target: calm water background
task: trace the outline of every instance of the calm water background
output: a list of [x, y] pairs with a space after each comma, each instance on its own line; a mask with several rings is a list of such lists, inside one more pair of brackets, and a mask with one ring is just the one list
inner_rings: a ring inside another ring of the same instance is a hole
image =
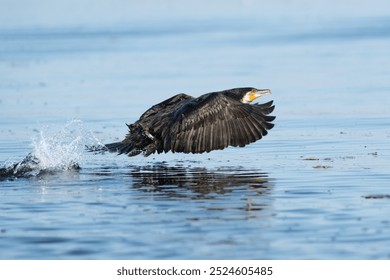
[[[38, 1], [4, 1], [0, 3], [0, 161], [2, 166], [19, 161], [32, 152], [40, 157], [46, 174], [24, 178], [0, 180], [0, 259], [390, 259], [390, 4], [386, 1], [234, 1], [141, 1]], [[204, 93], [239, 86], [253, 86], [273, 89], [273, 95], [265, 98], [275, 100], [276, 127], [262, 140], [241, 149], [233, 148], [201, 155], [165, 154], [131, 158], [106, 154], [95, 155], [84, 152], [84, 144], [113, 141], [122, 138], [126, 132], [125, 123], [133, 122], [150, 106], [179, 92], [196, 96]], [[63, 170], [65, 164], [74, 161], [80, 165], [82, 170]]]

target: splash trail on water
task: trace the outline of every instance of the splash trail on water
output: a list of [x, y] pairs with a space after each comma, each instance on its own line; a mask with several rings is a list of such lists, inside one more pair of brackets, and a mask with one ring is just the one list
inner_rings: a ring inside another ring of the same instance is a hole
[[32, 177], [53, 172], [66, 171], [72, 170], [75, 171], [81, 169], [80, 164], [82, 160], [85, 143], [101, 143], [93, 136], [92, 132], [85, 129], [82, 121], [78, 120], [72, 120], [67, 123], [57, 132], [53, 135], [47, 134], [46, 129], [41, 129], [39, 136], [32, 140], [32, 152], [27, 155], [24, 159], [18, 162], [9, 163], [0, 169], [0, 179], [28, 177]]

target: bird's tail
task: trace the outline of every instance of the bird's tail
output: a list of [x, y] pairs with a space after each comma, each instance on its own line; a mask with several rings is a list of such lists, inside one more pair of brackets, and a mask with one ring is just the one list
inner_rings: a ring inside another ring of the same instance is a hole
[[115, 142], [113, 143], [105, 144], [104, 146], [106, 149], [106, 151], [120, 154], [124, 153], [127, 145], [122, 142]]
[[118, 154], [124, 153], [126, 146], [123, 142], [114, 142], [116, 143], [105, 144], [93, 145], [91, 146], [87, 145], [85, 146], [87, 150], [87, 151], [97, 153], [103, 153], [109, 151], [107, 152], [120, 153]]
[[117, 142], [96, 146], [86, 146], [87, 150], [91, 152], [98, 153], [110, 152], [120, 154], [126, 154], [129, 156], [134, 156], [139, 154], [143, 151], [138, 149], [137, 149], [132, 145], [125, 143], [122, 140], [121, 142]]

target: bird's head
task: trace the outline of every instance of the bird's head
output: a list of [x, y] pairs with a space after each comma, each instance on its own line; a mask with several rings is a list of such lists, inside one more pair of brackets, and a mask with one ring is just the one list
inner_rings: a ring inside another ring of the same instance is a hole
[[245, 88], [243, 88], [240, 90], [243, 97], [242, 96], [241, 102], [244, 103], [249, 103], [260, 97], [264, 95], [271, 94], [271, 90], [267, 89], [246, 88]]

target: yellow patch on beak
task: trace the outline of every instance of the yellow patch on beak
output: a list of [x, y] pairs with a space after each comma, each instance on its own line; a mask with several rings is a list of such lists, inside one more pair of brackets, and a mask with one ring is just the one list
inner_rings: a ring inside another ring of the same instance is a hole
[[258, 98], [260, 96], [257, 93], [257, 91], [253, 89], [253, 90], [250, 91], [245, 94], [241, 101], [243, 103], [249, 103]]
[[251, 102], [258, 98], [260, 96], [258, 95], [257, 95], [255, 90], [252, 90], [249, 94], [249, 102]]

